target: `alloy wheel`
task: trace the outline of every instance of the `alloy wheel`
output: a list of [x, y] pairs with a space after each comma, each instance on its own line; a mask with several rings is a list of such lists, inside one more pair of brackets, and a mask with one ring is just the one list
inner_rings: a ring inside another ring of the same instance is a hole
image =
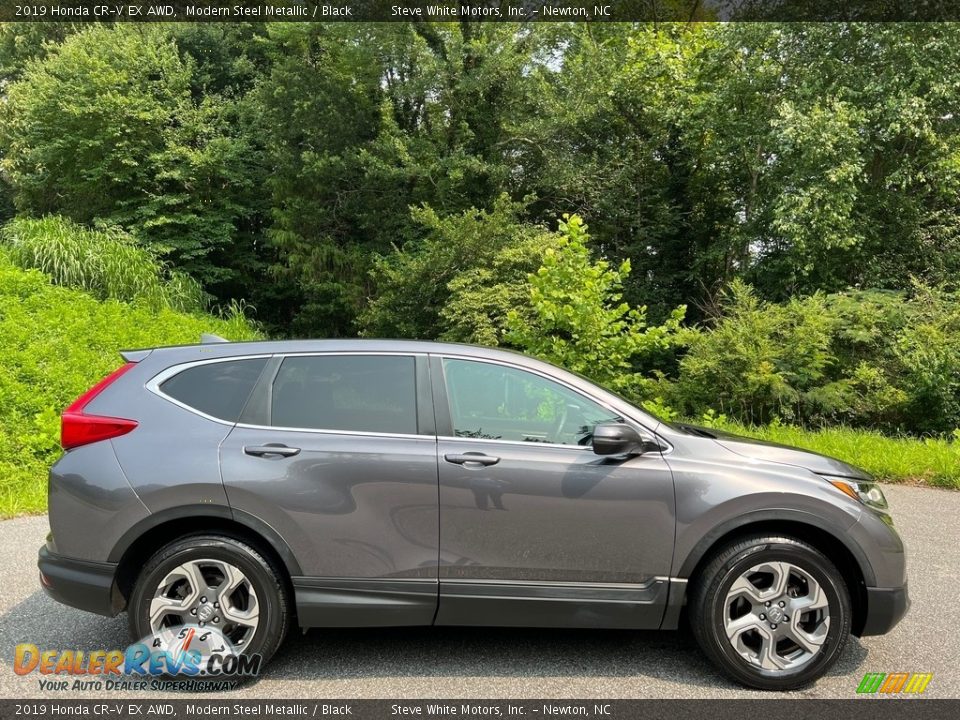
[[742, 573], [733, 583], [727, 593], [723, 608], [725, 636], [738, 654], [753, 665], [768, 671], [793, 670], [809, 663], [820, 651], [826, 640], [830, 625], [829, 601], [824, 590], [811, 574], [797, 565], [782, 560], [757, 564]]
[[222, 560], [198, 559], [185, 562], [171, 570], [158, 585], [150, 603], [149, 612], [150, 627], [155, 636], [165, 637], [185, 624], [215, 629], [235, 647], [240, 647], [249, 642], [256, 632], [259, 622], [259, 604], [256, 592], [250, 580], [238, 567]]

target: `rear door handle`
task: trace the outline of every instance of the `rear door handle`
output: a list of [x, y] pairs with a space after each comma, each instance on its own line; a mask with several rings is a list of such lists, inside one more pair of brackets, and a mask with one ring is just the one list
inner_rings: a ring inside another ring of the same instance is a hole
[[484, 466], [491, 466], [496, 464], [500, 461], [500, 457], [491, 456], [481, 453], [468, 452], [461, 454], [447, 454], [443, 457], [448, 463], [463, 465], [469, 465], [476, 464]]
[[273, 455], [287, 457], [294, 456], [300, 453], [301, 449], [291, 447], [281, 444], [268, 444], [261, 446], [244, 446], [244, 452], [248, 455], [262, 457]]

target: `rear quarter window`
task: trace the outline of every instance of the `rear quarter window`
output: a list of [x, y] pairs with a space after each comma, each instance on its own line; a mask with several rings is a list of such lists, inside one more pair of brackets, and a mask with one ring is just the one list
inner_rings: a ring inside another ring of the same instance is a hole
[[266, 363], [268, 358], [254, 358], [209, 363], [188, 368], [161, 383], [159, 387], [162, 393], [187, 406], [212, 417], [229, 422], [237, 421], [246, 402]]

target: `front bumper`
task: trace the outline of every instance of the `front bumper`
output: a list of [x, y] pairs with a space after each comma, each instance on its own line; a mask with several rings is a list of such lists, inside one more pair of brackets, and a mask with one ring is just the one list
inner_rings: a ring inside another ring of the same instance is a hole
[[124, 607], [124, 600], [115, 583], [116, 563], [97, 563], [66, 558], [53, 552], [46, 546], [41, 546], [38, 555], [38, 565], [40, 572], [40, 583], [47, 594], [58, 602], [90, 612], [111, 617], [117, 615]]
[[907, 584], [899, 588], [875, 588], [867, 587], [866, 610], [865, 622], [862, 631], [858, 634], [865, 636], [885, 634], [894, 628], [905, 615], [910, 606], [910, 602]]

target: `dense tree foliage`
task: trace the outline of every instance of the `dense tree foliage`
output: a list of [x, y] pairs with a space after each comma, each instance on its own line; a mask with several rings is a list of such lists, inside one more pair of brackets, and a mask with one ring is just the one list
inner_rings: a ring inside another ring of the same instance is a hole
[[[789, 416], [810, 423], [842, 421], [917, 431], [945, 431], [959, 423], [952, 306], [960, 264], [960, 27], [952, 24], [512, 24], [456, 23], [319, 24], [9, 25], [0, 27], [0, 218], [52, 216], [138, 242], [169, 270], [188, 274], [221, 306], [244, 297], [271, 334], [283, 336], [397, 335], [516, 345], [552, 356], [547, 345], [572, 330], [546, 326], [551, 303], [578, 303], [579, 320], [598, 319], [616, 340], [644, 325], [674, 328], [678, 306], [687, 306], [683, 346], [625, 355], [595, 372], [600, 377], [661, 371], [659, 394], [689, 415], [709, 408], [754, 422]], [[573, 267], [616, 274], [608, 285], [571, 287], [562, 274]], [[573, 213], [590, 226], [590, 239], [570, 240], [577, 230], [559, 219]], [[508, 330], [511, 310], [527, 330], [542, 333], [523, 339]]]

